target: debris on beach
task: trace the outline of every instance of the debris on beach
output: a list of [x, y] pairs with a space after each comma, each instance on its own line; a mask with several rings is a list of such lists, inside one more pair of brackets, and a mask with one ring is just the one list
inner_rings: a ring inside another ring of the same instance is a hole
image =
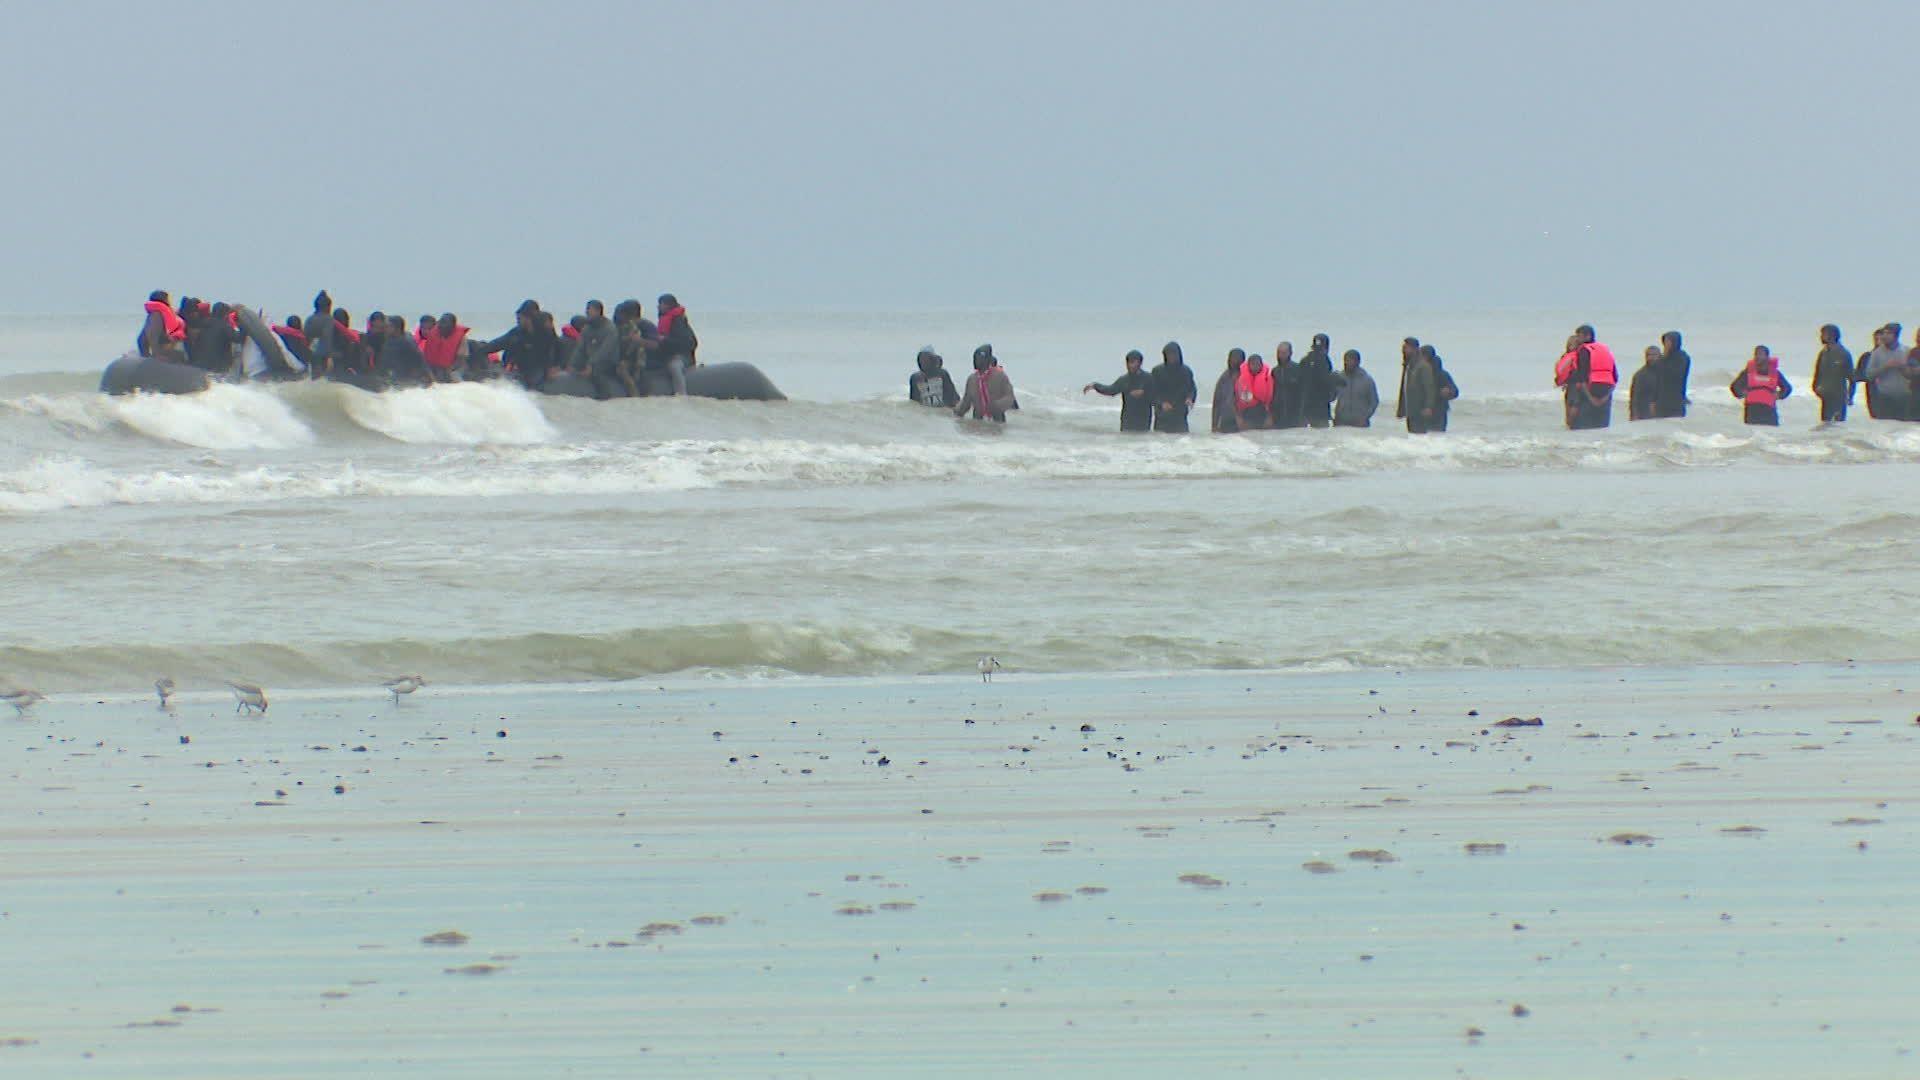
[[1065, 901], [1069, 899], [1069, 894], [1062, 892], [1049, 890], [1035, 893], [1032, 898], [1039, 903], [1056, 903]]
[[443, 974], [473, 976], [488, 976], [506, 970], [504, 966], [490, 963], [476, 963], [463, 966], [443, 969]]
[[1764, 834], [1767, 830], [1763, 827], [1747, 824], [1724, 827], [1719, 830], [1722, 834], [1731, 835], [1751, 836]]
[[13, 1048], [22, 1048], [37, 1045], [38, 1040], [32, 1037], [18, 1036], [10, 1036], [8, 1037], [0, 1037], [0, 1047]]
[[726, 915], [704, 914], [695, 916], [688, 920], [691, 925], [708, 927], [724, 925], [728, 922]]
[[873, 908], [856, 903], [848, 902], [835, 909], [835, 915], [848, 916], [864, 916], [873, 914]]
[[1464, 845], [1465, 852], [1470, 855], [1500, 855], [1506, 853], [1507, 845], [1503, 842], [1469, 842]]
[[684, 929], [679, 923], [663, 921], [649, 922], [635, 936], [642, 939], [648, 939], [660, 935], [676, 935], [684, 933]]
[[1850, 816], [1833, 822], [1834, 826], [1865, 826], [1883, 824], [1883, 818], [1857, 817]]
[[1655, 842], [1656, 838], [1650, 834], [1635, 832], [1618, 832], [1606, 838], [1609, 843], [1625, 846], [1650, 846]]
[[470, 940], [469, 935], [457, 930], [450, 929], [429, 934], [420, 939], [422, 944], [433, 946], [457, 946], [467, 944]]
[[1083, 885], [1075, 889], [1076, 893], [1083, 896], [1090, 896], [1106, 894], [1109, 890], [1105, 885]]
[[1357, 849], [1349, 852], [1347, 856], [1350, 861], [1361, 862], [1368, 862], [1376, 864], [1384, 864], [1397, 862], [1398, 858], [1390, 852], [1382, 849]]
[[1503, 728], [1542, 727], [1544, 722], [1541, 717], [1536, 716], [1530, 718], [1510, 717], [1496, 722], [1491, 726]]
[[1515, 1003], [1510, 1010], [1513, 1017], [1518, 1018], [1525, 1018], [1531, 1016], [1531, 1010], [1523, 1004]]
[[1204, 889], [1217, 889], [1226, 886], [1227, 882], [1210, 874], [1200, 873], [1187, 873], [1179, 876], [1178, 881]]
[[1331, 874], [1337, 872], [1338, 868], [1332, 863], [1321, 860], [1309, 860], [1301, 864], [1301, 868], [1312, 874], [1319, 875]]

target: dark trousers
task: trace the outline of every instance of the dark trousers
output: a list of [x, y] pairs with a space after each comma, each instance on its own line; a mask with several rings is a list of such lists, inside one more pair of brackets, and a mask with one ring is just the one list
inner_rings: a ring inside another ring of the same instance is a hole
[[1749, 425], [1770, 426], [1779, 426], [1779, 418], [1776, 406], [1747, 404], [1744, 408], [1744, 422]]
[[1847, 419], [1848, 401], [1848, 395], [1844, 392], [1838, 392], [1831, 395], [1824, 395], [1820, 396], [1821, 406], [1821, 422], [1843, 422]]

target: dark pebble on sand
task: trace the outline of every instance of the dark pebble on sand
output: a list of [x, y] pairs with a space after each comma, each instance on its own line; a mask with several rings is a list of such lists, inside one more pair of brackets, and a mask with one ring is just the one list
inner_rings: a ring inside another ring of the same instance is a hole
[[336, 784], [333, 788], [334, 793], [338, 795], [340, 794], [344, 794], [346, 790], [346, 786], [343, 784]]
[[1083, 733], [1092, 733], [1095, 729], [1091, 723], [1084, 723], [1079, 727], [1079, 731]]
[[1543, 719], [1537, 716], [1529, 718], [1511, 717], [1497, 722], [1492, 726], [1506, 728], [1533, 727], [1543, 727]]
[[885, 756], [881, 756], [876, 761], [876, 765], [883, 767], [890, 765], [890, 759]]
[[182, 735], [179, 738], [179, 744], [184, 745], [190, 744], [191, 741], [190, 736]]
[[1523, 1004], [1515, 1003], [1511, 1009], [1511, 1015], [1516, 1018], [1525, 1018], [1531, 1015], [1531, 1010]]
[[508, 732], [504, 729], [496, 731], [496, 737], [504, 739], [504, 738], [508, 737]]

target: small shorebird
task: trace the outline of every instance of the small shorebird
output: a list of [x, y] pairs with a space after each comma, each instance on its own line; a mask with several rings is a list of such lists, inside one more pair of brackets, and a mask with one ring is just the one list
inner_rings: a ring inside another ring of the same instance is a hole
[[159, 701], [159, 709], [171, 711], [171, 697], [175, 688], [175, 683], [172, 678], [163, 676], [155, 681], [154, 685]]
[[382, 684], [392, 694], [395, 705], [400, 702], [402, 695], [411, 695], [423, 686], [427, 685], [427, 681], [418, 674], [401, 676], [386, 681]]
[[228, 684], [232, 689], [237, 701], [236, 714], [245, 710], [250, 713], [256, 710], [263, 714], [268, 708], [268, 699], [265, 691], [257, 685], [229, 681]]
[[18, 716], [23, 717], [38, 703], [45, 700], [45, 696], [36, 690], [21, 688], [11, 689], [0, 695], [0, 700], [14, 707]]
[[1000, 662], [994, 657], [989, 655], [981, 658], [977, 663], [976, 667], [981, 676], [983, 682], [991, 682], [993, 672], [1001, 668]]

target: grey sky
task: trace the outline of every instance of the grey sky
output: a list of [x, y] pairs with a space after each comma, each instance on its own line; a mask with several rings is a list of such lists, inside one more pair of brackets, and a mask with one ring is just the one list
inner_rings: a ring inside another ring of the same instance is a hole
[[1081, 306], [1749, 304], [1910, 300], [1920, 166], [1908, 45], [1920, 27], [1920, 5], [1699, 3], [682, 3], [9, 4], [10, 61], [0, 68], [9, 166], [0, 177], [0, 311], [116, 310], [158, 287], [290, 306], [324, 284], [354, 306], [507, 308], [526, 294], [562, 303], [675, 290], [698, 308]]

